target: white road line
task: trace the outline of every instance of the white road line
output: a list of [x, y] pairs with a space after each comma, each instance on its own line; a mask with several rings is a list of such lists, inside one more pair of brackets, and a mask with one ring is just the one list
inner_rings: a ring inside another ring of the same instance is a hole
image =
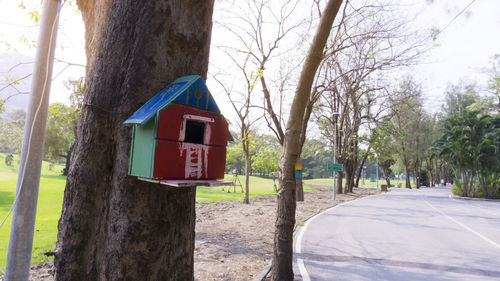
[[439, 213], [446, 217], [460, 226], [465, 229], [476, 235], [485, 241], [496, 247], [500, 249], [500, 245], [491, 240], [483, 235], [472, 229], [468, 226], [464, 224], [449, 216], [442, 211], [433, 206], [433, 205], [426, 200], [424, 201], [432, 208]]
[[[323, 212], [317, 214], [312, 217], [306, 221], [304, 225], [300, 230], [296, 240], [295, 248], [295, 252], [297, 253], [301, 253], [302, 251], [301, 249], [302, 239], [307, 227], [309, 224], [311, 222], [321, 215], [327, 212], [340, 206], [346, 205], [351, 203], [355, 201], [359, 201], [366, 198], [373, 197], [373, 194], [372, 196], [368, 196], [358, 199], [354, 199], [350, 201], [339, 204], [327, 209]], [[308, 273], [304, 263], [303, 259], [297, 259], [298, 266], [299, 270], [299, 273], [304, 281], [309, 281], [311, 280]]]
[[304, 281], [309, 281], [311, 280], [306, 269], [304, 264], [303, 259], [298, 259], [297, 261], [299, 269], [300, 275], [301, 273], [302, 279]]

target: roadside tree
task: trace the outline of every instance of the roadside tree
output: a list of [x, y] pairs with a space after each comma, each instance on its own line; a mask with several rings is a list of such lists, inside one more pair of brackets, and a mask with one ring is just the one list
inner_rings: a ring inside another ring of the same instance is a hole
[[241, 145], [239, 142], [231, 144], [227, 146], [226, 161], [226, 173], [237, 173], [239, 176], [242, 172], [245, 165], [245, 159]]
[[373, 129], [370, 138], [370, 147], [373, 147], [374, 153], [371, 158], [371, 161], [378, 160], [380, 169], [382, 170], [385, 179], [387, 183], [387, 187], [391, 187], [390, 182], [390, 176], [392, 172], [392, 167], [395, 163], [395, 159], [397, 146], [394, 140], [392, 135], [390, 134], [391, 130], [392, 124], [389, 119], [387, 119], [378, 123], [376, 128]]
[[[408, 22], [396, 15], [391, 5], [381, 4], [368, 4], [363, 3], [350, 3], [343, 11], [342, 19], [339, 23], [336, 34], [329, 39], [328, 50], [315, 82], [316, 89], [323, 91], [313, 112], [323, 135], [336, 145], [337, 157], [336, 162], [344, 164], [344, 172], [338, 173], [337, 192], [352, 192], [355, 182], [357, 168], [359, 179], [360, 162], [366, 161], [365, 154], [360, 158], [360, 144], [363, 140], [359, 131], [369, 130], [368, 124], [376, 122], [389, 111], [386, 100], [392, 80], [385, 78], [397, 69], [414, 64], [421, 53], [420, 49], [422, 45], [416, 33], [412, 32]], [[342, 190], [342, 178], [345, 178], [346, 187]]]
[[491, 66], [488, 70], [487, 68], [487, 73], [489, 77], [487, 87], [488, 92], [493, 95], [493, 97], [497, 99], [496, 106], [497, 112], [495, 113], [500, 113], [500, 54], [497, 54], [492, 57], [491, 62]]
[[63, 172], [63, 175], [67, 175], [67, 173], [74, 145], [76, 126], [78, 115], [76, 107], [66, 105], [61, 103], [54, 103], [49, 106], [44, 148], [44, 157], [49, 159], [52, 162], [58, 162], [61, 158], [65, 158], [66, 166]]
[[268, 176], [274, 176], [278, 170], [279, 157], [281, 153], [281, 148], [278, 144], [278, 146], [265, 146], [258, 150], [255, 156], [252, 157], [252, 169], [260, 172], [261, 175]]
[[19, 153], [21, 148], [24, 130], [25, 118], [26, 113], [22, 110], [16, 110], [10, 113], [5, 119], [0, 118], [0, 151], [10, 153]]
[[398, 88], [389, 96], [389, 100], [391, 111], [391, 124], [385, 128], [389, 129], [391, 134], [395, 139], [398, 156], [403, 164], [405, 173], [405, 188], [411, 188], [411, 184], [410, 180], [411, 170], [412, 156], [414, 152], [411, 143], [412, 139], [412, 131], [414, 127], [414, 124], [419, 118], [422, 113], [421, 88], [411, 77], [406, 77], [401, 82]]
[[245, 178], [244, 197], [243, 201], [245, 204], [249, 204], [250, 183], [249, 178], [251, 170], [251, 161], [252, 135], [251, 128], [258, 120], [258, 118], [254, 118], [251, 114], [252, 99], [255, 85], [258, 76], [254, 73], [249, 73], [247, 68], [251, 67], [249, 64], [249, 57], [244, 58], [241, 62], [236, 58], [227, 53], [233, 62], [239, 69], [238, 73], [244, 81], [244, 90], [240, 92], [227, 85], [224, 80], [220, 79], [219, 75], [213, 75], [213, 77], [223, 89], [227, 96], [238, 118], [239, 136], [245, 164]]
[[[219, 8], [234, 17], [224, 17], [216, 21], [216, 27], [224, 30], [232, 40], [225, 46], [218, 46], [221, 51], [229, 57], [244, 79], [240, 79], [243, 83], [247, 97], [245, 103], [247, 107], [251, 107], [255, 118], [262, 119], [276, 137], [281, 146], [284, 144], [286, 114], [290, 101], [286, 96], [292, 92], [291, 84], [297, 78], [294, 74], [303, 60], [297, 58], [302, 58], [304, 48], [300, 48], [306, 40], [307, 35], [296, 36], [295, 32], [302, 32], [301, 27], [310, 27], [310, 20], [307, 14], [301, 13], [300, 7], [308, 6], [308, 2], [300, 0], [289, 0], [277, 2], [261, 0], [231, 2], [228, 6], [224, 1]], [[298, 191], [298, 200], [303, 201], [303, 193]], [[216, 78], [227, 92], [227, 86], [221, 84], [222, 79]], [[250, 92], [254, 94], [250, 104]], [[255, 109], [261, 109], [258, 114]], [[246, 123], [252, 123], [249, 118]], [[294, 55], [297, 51], [301, 55]], [[260, 91], [261, 95], [256, 96]], [[234, 99], [230, 102], [234, 104]]]
[[452, 116], [444, 121], [444, 131], [442, 135], [435, 143], [437, 153], [453, 167], [456, 177], [459, 181], [454, 183], [459, 190], [461, 196], [470, 197], [476, 197], [480, 186], [485, 196], [489, 198], [494, 198], [498, 190], [498, 182], [500, 179], [500, 140], [500, 118], [486, 115], [482, 115], [477, 111], [464, 110], [459, 114]]
[[293, 232], [295, 224], [296, 196], [295, 167], [296, 160], [299, 156], [303, 144], [300, 140], [303, 119], [306, 105], [310, 95], [312, 86], [316, 72], [322, 59], [322, 55], [332, 27], [333, 23], [342, 3], [342, 0], [329, 0], [324, 9], [314, 37], [303, 65], [291, 107], [286, 125], [285, 136], [283, 143], [283, 149], [279, 166], [279, 188], [277, 196], [278, 203], [274, 239], [271, 276], [272, 280], [293, 280], [294, 276], [293, 271]]

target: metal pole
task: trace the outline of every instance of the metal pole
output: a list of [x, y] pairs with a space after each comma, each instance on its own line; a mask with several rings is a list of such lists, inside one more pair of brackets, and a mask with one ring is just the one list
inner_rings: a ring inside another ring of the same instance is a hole
[[45, 132], [47, 117], [52, 70], [58, 22], [58, 15], [61, 5], [60, 1], [54, 0], [45, 0], [43, 5], [41, 22], [38, 39], [38, 44], [32, 78], [31, 93], [29, 107], [27, 114], [20, 160], [13, 215], [9, 242], [5, 277], [5, 281], [24, 281], [29, 279], [29, 271], [33, 241], [35, 220], [43, 152]]
[[376, 174], [377, 180], [376, 178], [377, 185], [377, 189], [379, 189], [379, 181], [378, 183], [379, 179], [379, 168], [378, 155], [376, 158], [377, 167], [376, 165]]
[[[337, 135], [336, 124], [334, 124], [334, 157], [333, 162], [335, 165], [336, 161], [336, 153], [337, 139]], [[333, 185], [332, 200], [335, 201], [336, 199], [336, 174], [337, 174], [335, 170], [333, 172]]]
[[363, 166], [362, 169], [362, 183], [363, 187], [365, 184], [364, 180], [365, 182], [366, 172], [366, 166]]

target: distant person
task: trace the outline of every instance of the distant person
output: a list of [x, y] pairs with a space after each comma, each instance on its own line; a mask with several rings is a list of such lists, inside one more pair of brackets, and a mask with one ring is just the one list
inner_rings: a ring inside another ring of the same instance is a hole
[[13, 154], [8, 154], [10, 155], [7, 155], [5, 159], [5, 163], [7, 166], [11, 166], [12, 164], [13, 158]]

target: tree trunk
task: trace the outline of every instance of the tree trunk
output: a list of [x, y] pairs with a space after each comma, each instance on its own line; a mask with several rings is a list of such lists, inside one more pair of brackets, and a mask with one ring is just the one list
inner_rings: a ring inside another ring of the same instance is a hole
[[420, 180], [420, 171], [419, 173], [418, 168], [415, 167], [414, 172], [415, 177], [414, 178], [414, 183], [417, 189], [420, 187], [419, 180], [420, 182], [419, 178]]
[[71, 159], [74, 149], [75, 143], [73, 143], [70, 147], [65, 156], [65, 168], [63, 170], [63, 176], [67, 176], [68, 174], [69, 169], [71, 161]]
[[[296, 200], [299, 201], [304, 201], [304, 197], [303, 186], [302, 177], [300, 178], [296, 178]], [[300, 158], [300, 152], [297, 160], [298, 164], [299, 162], [301, 167], [302, 165], [302, 161]], [[304, 143], [301, 138], [301, 142], [299, 145], [301, 148], [303, 144]]]
[[142, 181], [127, 175], [131, 135], [131, 129], [121, 123], [159, 91], [178, 77], [190, 74], [199, 74], [206, 78], [210, 41], [213, 1], [196, 1], [168, 0], [146, 1], [118, 0], [114, 1], [80, 0], [78, 4], [82, 12], [86, 28], [86, 48], [88, 59], [84, 104], [81, 115], [73, 159], [67, 181], [62, 212], [58, 228], [58, 239], [55, 256], [56, 280], [193, 280], [193, 265], [196, 188], [170, 188]]
[[387, 187], [390, 188], [391, 186], [390, 181], [390, 177], [389, 176], [385, 176], [386, 184], [387, 182]]
[[310, 94], [312, 84], [318, 67], [321, 61], [324, 47], [328, 38], [335, 17], [343, 0], [329, 0], [322, 15], [320, 22], [303, 66], [294, 98], [291, 107], [289, 117], [286, 128], [283, 150], [279, 166], [279, 181], [280, 187], [277, 197], [278, 204], [277, 211], [271, 274], [273, 280], [293, 280], [294, 277], [292, 264], [293, 260], [293, 231], [295, 223], [295, 212], [296, 204], [295, 191], [296, 187], [295, 180], [295, 162], [300, 153], [300, 144], [301, 124], [303, 119], [305, 107]]
[[350, 173], [346, 173], [346, 184], [345, 193], [352, 193], [353, 191], [354, 183], [355, 169], [351, 169], [351, 171]]
[[356, 139], [350, 139], [349, 141], [345, 142], [347, 151], [347, 156], [344, 162], [344, 169], [346, 181], [345, 184], [344, 194], [351, 193], [353, 192], [354, 180], [356, 170], [358, 162], [357, 160], [358, 156], [358, 143]]
[[348, 155], [345, 161], [344, 162], [344, 171], [346, 180], [345, 183], [344, 194], [346, 194], [353, 191], [354, 182], [354, 178], [356, 170], [357, 163], [356, 158], [356, 152], [355, 145], [357, 145], [353, 142], [352, 141], [348, 142], [349, 147], [347, 148], [348, 150]]
[[[245, 191], [243, 203], [248, 204], [249, 204], [249, 186], [250, 166], [250, 162], [249, 147], [247, 142], [247, 145], [243, 145], [244, 154], [245, 160], [245, 187], [244, 189]], [[242, 143], [246, 141], [245, 139]]]
[[406, 156], [405, 156], [403, 160], [403, 163], [405, 167], [405, 180], [406, 188], [412, 189], [411, 188], [410, 175], [409, 168], [409, 164], [407, 159]]
[[345, 183], [344, 194], [351, 192], [353, 181], [354, 172], [352, 160], [349, 160], [349, 159], [344, 162], [344, 167], [345, 179], [346, 179]]
[[337, 179], [337, 189], [336, 193], [338, 194], [342, 194], [343, 192], [343, 174], [345, 174], [341, 172], [337, 172], [336, 181]]
[[355, 187], [359, 187], [359, 183], [360, 177], [361, 177], [363, 172], [363, 168], [367, 159], [367, 158], [369, 154], [370, 148], [368, 148], [367, 151], [363, 157], [360, 165], [359, 166], [358, 172], [356, 180]]
[[296, 181], [296, 200], [301, 202], [304, 201], [304, 197], [303, 186], [302, 178], [297, 178]]

